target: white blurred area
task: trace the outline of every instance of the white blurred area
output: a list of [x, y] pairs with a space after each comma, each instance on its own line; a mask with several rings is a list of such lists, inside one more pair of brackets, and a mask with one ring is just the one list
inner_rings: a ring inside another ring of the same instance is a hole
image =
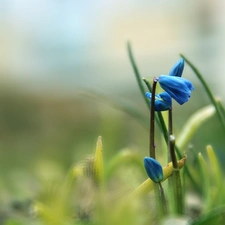
[[[171, 67], [179, 58], [179, 53], [186, 55], [200, 70], [213, 85], [217, 85], [215, 91], [225, 96], [223, 85], [225, 74], [225, 0], [219, 0], [133, 0], [86, 0], [82, 1], [74, 0], [0, 0], [0, 82], [5, 83], [10, 82], [28, 89], [42, 93], [51, 89], [55, 89], [60, 93], [74, 93], [77, 89], [88, 88], [105, 92], [115, 92], [119, 89], [128, 89], [136, 85], [132, 70], [127, 56], [126, 45], [127, 40], [131, 41], [136, 60], [142, 75], [148, 77], [167, 73]], [[190, 69], [186, 69], [185, 77], [191, 77], [195, 79]]]

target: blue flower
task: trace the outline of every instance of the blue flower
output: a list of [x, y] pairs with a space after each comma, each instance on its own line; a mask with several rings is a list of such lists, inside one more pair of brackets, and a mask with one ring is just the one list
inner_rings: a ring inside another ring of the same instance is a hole
[[187, 102], [190, 97], [192, 89], [193, 91], [194, 89], [194, 87], [190, 81], [186, 79], [179, 77], [175, 76], [161, 75], [160, 77], [159, 75], [158, 81], [161, 87], [173, 98], [181, 105], [186, 102]]
[[170, 71], [169, 74], [171, 76], [181, 77], [182, 75], [182, 74], [184, 67], [184, 59], [182, 58], [178, 61], [177, 61]]
[[[155, 111], [165, 111], [170, 109], [172, 105], [172, 99], [170, 95], [166, 92], [163, 92], [159, 94], [155, 94]], [[152, 95], [152, 94], [148, 92], [146, 92], [145, 96], [149, 98], [151, 101]]]
[[145, 157], [144, 160], [144, 166], [147, 173], [149, 177], [153, 182], [157, 183], [163, 180], [163, 172], [162, 167], [158, 161], [157, 161], [153, 158], [149, 157]]

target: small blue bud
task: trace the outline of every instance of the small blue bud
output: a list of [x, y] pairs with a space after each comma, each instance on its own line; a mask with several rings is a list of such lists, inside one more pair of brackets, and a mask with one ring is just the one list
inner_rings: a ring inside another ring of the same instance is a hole
[[178, 61], [177, 61], [170, 71], [169, 74], [171, 76], [181, 77], [182, 75], [182, 74], [184, 67], [184, 59], [182, 58]]
[[[163, 92], [159, 94], [155, 94], [155, 111], [165, 111], [170, 109], [172, 105], [172, 100], [171, 96], [167, 93], [165, 92]], [[151, 100], [152, 98], [152, 94], [148, 92], [146, 92], [145, 96]]]
[[191, 93], [192, 90], [194, 90], [194, 87], [190, 81], [186, 79], [179, 77], [175, 76], [161, 75], [158, 80], [159, 83], [162, 88], [173, 98], [181, 105], [189, 100]]
[[163, 172], [162, 167], [158, 161], [157, 161], [153, 158], [149, 157], [145, 157], [144, 160], [144, 166], [147, 173], [149, 177], [153, 182], [157, 183], [163, 180]]

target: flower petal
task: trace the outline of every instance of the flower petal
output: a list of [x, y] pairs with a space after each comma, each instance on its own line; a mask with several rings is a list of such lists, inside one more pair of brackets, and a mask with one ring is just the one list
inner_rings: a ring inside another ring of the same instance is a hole
[[172, 106], [172, 100], [170, 95], [166, 92], [163, 92], [159, 94], [160, 98], [166, 103], [171, 106]]
[[[171, 97], [168, 93], [164, 92], [163, 93], [157, 94], [155, 96], [155, 111], [165, 111], [170, 109], [172, 105], [172, 101]], [[148, 92], [146, 92], [145, 95], [147, 97], [151, 100], [152, 98], [152, 94]]]
[[182, 75], [182, 74], [184, 67], [184, 59], [182, 58], [178, 61], [177, 61], [170, 71], [169, 74], [171, 76], [181, 77]]
[[191, 92], [194, 88], [191, 82], [183, 78], [174, 76], [162, 75], [161, 75], [158, 80], [161, 87], [173, 98], [180, 104], [182, 105], [183, 103], [187, 102], [189, 98], [190, 98]]
[[183, 78], [183, 80], [187, 86], [190, 90], [194, 90], [194, 86], [192, 84], [189, 80]]

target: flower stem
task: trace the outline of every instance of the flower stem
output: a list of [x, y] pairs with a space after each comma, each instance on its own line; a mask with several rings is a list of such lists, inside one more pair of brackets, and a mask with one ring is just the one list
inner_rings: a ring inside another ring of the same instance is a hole
[[174, 170], [175, 169], [179, 169], [177, 163], [176, 156], [174, 148], [175, 144], [175, 137], [172, 135], [170, 135], [169, 138], [169, 143], [170, 155], [172, 162]]
[[168, 143], [168, 160], [169, 162], [172, 161], [173, 169], [174, 170], [173, 175], [169, 180], [169, 185], [173, 188], [174, 204], [175, 208], [175, 212], [179, 214], [182, 214], [183, 210], [183, 198], [181, 185], [181, 181], [179, 168], [177, 162], [175, 150], [175, 138], [173, 134], [173, 122], [172, 111], [172, 107], [171, 107], [168, 112], [168, 138], [169, 136]]
[[[172, 112], [172, 106], [168, 111], [168, 137], [173, 134], [173, 127]], [[168, 162], [172, 161], [171, 160], [171, 149], [170, 138], [168, 138]]]
[[[168, 137], [166, 125], [163, 118], [162, 114], [159, 110], [155, 116], [156, 121], [163, 134], [165, 140], [167, 141], [168, 139]], [[149, 81], [144, 78], [143, 79], [143, 80], [145, 83], [150, 93], [151, 91], [152, 93], [152, 88], [149, 82]]]
[[168, 213], [167, 204], [166, 198], [165, 197], [164, 190], [162, 186], [161, 182], [157, 183], [159, 184], [160, 198], [161, 196], [162, 206], [162, 210], [164, 214], [164, 215]]
[[149, 153], [150, 157], [155, 159], [155, 140], [154, 142], [155, 136], [155, 94], [157, 82], [157, 79], [155, 78], [153, 79], [152, 92], [151, 102], [150, 117], [150, 137], [149, 141], [150, 139], [149, 146]]
[[183, 196], [181, 182], [179, 167], [178, 166], [175, 151], [174, 149], [175, 145], [175, 137], [172, 135], [170, 135], [169, 140], [170, 142], [169, 147], [170, 151], [170, 155], [172, 162], [173, 166], [173, 170], [174, 170], [172, 178], [173, 178], [173, 183], [172, 181], [174, 193], [175, 211], [176, 213], [181, 214], [183, 213]]

